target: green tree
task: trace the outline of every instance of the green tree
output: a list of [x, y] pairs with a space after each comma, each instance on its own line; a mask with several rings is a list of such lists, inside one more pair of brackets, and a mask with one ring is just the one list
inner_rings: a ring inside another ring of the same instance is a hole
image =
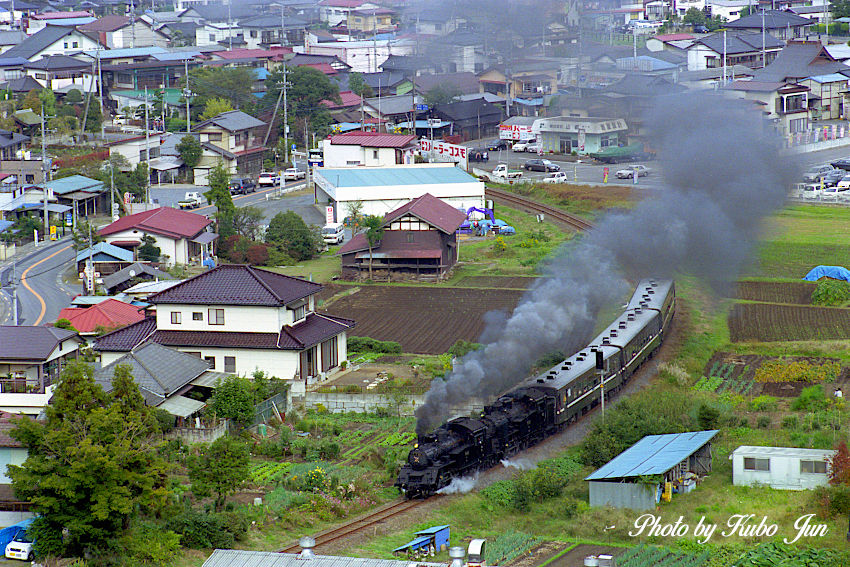
[[830, 0], [830, 10], [833, 19], [841, 18], [846, 17], [850, 17], [850, 0]]
[[460, 91], [455, 85], [438, 85], [423, 94], [423, 100], [428, 106], [432, 108], [439, 105], [449, 104], [457, 100], [462, 93]]
[[369, 279], [372, 280], [373, 254], [373, 249], [380, 241], [382, 237], [384, 229], [383, 226], [383, 218], [375, 215], [369, 215], [363, 221], [363, 226], [365, 229], [365, 235], [367, 242], [369, 253]]
[[191, 170], [197, 166], [200, 161], [202, 154], [202, 147], [198, 139], [194, 136], [187, 134], [181, 138], [180, 142], [177, 144], [176, 149], [187, 168]]
[[230, 176], [229, 172], [225, 169], [220, 161], [210, 172], [208, 176], [208, 181], [210, 186], [210, 190], [204, 193], [205, 198], [217, 208], [216, 217], [217, 225], [217, 229], [221, 239], [225, 239], [234, 234], [233, 223], [234, 214], [236, 209], [229, 190]]
[[100, 131], [103, 118], [99, 101], [92, 98], [89, 102], [88, 110], [85, 121], [86, 123], [86, 131], [91, 132], [98, 132]]
[[50, 89], [45, 88], [38, 92], [39, 99], [41, 100], [45, 116], [56, 116], [56, 98], [54, 92]]
[[82, 92], [77, 89], [70, 89], [66, 95], [64, 101], [69, 104], [80, 104], [83, 100]]
[[138, 250], [138, 258], [144, 261], [155, 262], [159, 261], [161, 254], [161, 248], [156, 246], [156, 242], [155, 238], [149, 235], [144, 235], [141, 240], [142, 244]]
[[52, 325], [56, 328], [70, 330], [75, 332], [79, 332], [73, 326], [69, 320], [65, 318], [60, 318]]
[[200, 116], [201, 120], [207, 120], [234, 109], [229, 100], [222, 98], [210, 98], [205, 105], [204, 110]]
[[319, 246], [319, 237], [316, 230], [310, 228], [298, 214], [291, 210], [278, 213], [272, 218], [266, 231], [266, 242], [274, 246], [291, 257], [299, 261], [308, 260], [314, 256]]
[[63, 372], [50, 404], [44, 410], [46, 418], [40, 422], [25, 417], [17, 420], [12, 436], [28, 448], [28, 457], [21, 466], [9, 465], [8, 470], [17, 497], [32, 503], [36, 518], [29, 530], [35, 536], [37, 553], [47, 555], [101, 555], [114, 546], [117, 538], [143, 514], [152, 514], [161, 510], [168, 500], [166, 464], [156, 451], [154, 443], [157, 426], [144, 405], [138, 403], [140, 395], [134, 382], [126, 380], [130, 369], [118, 369], [118, 388], [108, 396], [94, 380], [92, 367], [79, 362], [71, 362]]
[[[311, 67], [301, 66], [287, 70], [287, 80], [290, 85], [287, 92], [288, 102], [290, 114], [296, 121], [302, 135], [312, 130], [321, 135], [326, 134], [331, 123], [330, 115], [323, 101], [340, 101], [338, 86], [322, 72]], [[268, 76], [265, 81], [267, 91], [263, 101], [264, 106], [270, 107], [276, 104], [283, 81], [282, 67], [272, 71]]]
[[249, 477], [250, 467], [250, 454], [246, 444], [230, 437], [224, 436], [217, 439], [208, 446], [202, 446], [197, 454], [193, 455], [188, 461], [189, 477], [192, 484], [192, 491], [198, 497], [203, 498], [215, 494], [215, 510], [220, 511], [224, 504], [227, 496], [237, 491]]
[[233, 108], [239, 109], [249, 113], [253, 111], [256, 99], [252, 92], [252, 87], [255, 80], [252, 69], [248, 67], [216, 67], [206, 66], [190, 70], [189, 81], [190, 88], [195, 94], [192, 105], [205, 106], [210, 99], [222, 98], [230, 102]]
[[373, 92], [371, 86], [366, 83], [362, 74], [357, 72], [349, 73], [348, 84], [350, 90], [359, 96], [365, 98], [373, 97]]
[[76, 226], [72, 231], [73, 245], [75, 250], [80, 251], [90, 248], [89, 237], [91, 237], [91, 245], [94, 245], [105, 240], [100, 234], [99, 236], [97, 229], [86, 220], [84, 219], [78, 219]]
[[20, 105], [21, 109], [31, 109], [37, 114], [41, 113], [42, 106], [42, 102], [39, 93], [39, 89], [32, 89], [25, 95]]
[[683, 17], [683, 23], [689, 25], [705, 25], [706, 21], [706, 17], [704, 12], [696, 8], [692, 7], [687, 10]]
[[254, 417], [254, 404], [252, 386], [249, 380], [240, 376], [230, 375], [218, 384], [213, 395], [209, 400], [208, 405], [209, 410], [219, 418], [230, 419], [241, 425], [250, 424]]
[[235, 209], [233, 217], [233, 228], [235, 233], [251, 240], [256, 240], [260, 237], [261, 227], [264, 216], [263, 211], [256, 207], [243, 207]]

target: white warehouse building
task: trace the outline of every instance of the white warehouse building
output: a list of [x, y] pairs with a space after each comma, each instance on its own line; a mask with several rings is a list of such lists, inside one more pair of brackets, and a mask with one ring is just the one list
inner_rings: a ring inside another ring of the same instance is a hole
[[420, 196], [429, 193], [455, 208], [466, 210], [470, 207], [483, 207], [485, 184], [452, 163], [432, 163], [368, 168], [318, 168], [314, 171], [315, 193], [317, 203], [333, 208], [333, 222], [341, 222], [348, 215], [352, 203], [360, 202], [363, 206], [360, 214], [381, 216]]
[[768, 486], [776, 489], [789, 490], [799, 490], [810, 489], [828, 484], [829, 461], [837, 452], [833, 450], [755, 446], [740, 446], [729, 457], [733, 464], [733, 484], [740, 486]]

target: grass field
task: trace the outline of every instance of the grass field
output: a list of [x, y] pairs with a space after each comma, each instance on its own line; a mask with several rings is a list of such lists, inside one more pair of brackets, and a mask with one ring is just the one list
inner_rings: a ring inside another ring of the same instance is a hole
[[566, 184], [521, 184], [509, 186], [505, 185], [500, 187], [551, 205], [555, 205], [563, 210], [593, 221], [609, 209], [632, 207], [639, 197], [632, 187], [627, 185], [597, 185], [593, 186]]
[[847, 237], [847, 226], [850, 221], [850, 208], [835, 206], [796, 205], [787, 208], [769, 218], [765, 224], [756, 264], [747, 271], [747, 275], [776, 278], [801, 278], [812, 268], [820, 264], [831, 265], [844, 265], [850, 257], [850, 241]]

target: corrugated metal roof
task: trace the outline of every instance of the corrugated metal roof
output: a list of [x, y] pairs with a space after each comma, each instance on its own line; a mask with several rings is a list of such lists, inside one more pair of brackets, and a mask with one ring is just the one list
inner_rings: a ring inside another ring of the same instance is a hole
[[331, 138], [330, 143], [333, 145], [354, 145], [366, 147], [389, 148], [403, 148], [414, 143], [417, 139], [415, 135], [392, 134], [373, 132], [365, 132], [359, 131], [336, 135]]
[[824, 459], [832, 456], [836, 454], [836, 450], [829, 450], [781, 447], [755, 446], [740, 446], [731, 453], [729, 457], [730, 461], [736, 455], [760, 457], [793, 457], [817, 459]]
[[703, 431], [672, 434], [646, 436], [635, 444], [589, 476], [584, 480], [596, 480], [629, 478], [646, 475], [663, 474], [695, 452], [716, 435], [720, 430]]
[[87, 259], [91, 256], [101, 253], [106, 254], [124, 262], [133, 262], [133, 254], [132, 252], [105, 242], [101, 242], [89, 248], [79, 251], [76, 256], [76, 262]]
[[322, 177], [329, 183], [337, 187], [365, 187], [434, 184], [467, 183], [477, 182], [476, 178], [459, 168], [452, 165], [432, 165], [428, 166], [417, 165], [413, 166], [404, 166], [372, 168], [337, 168], [333, 169], [321, 168], [315, 170], [317, 175]]
[[189, 416], [205, 407], [205, 403], [182, 396], [174, 396], [165, 400], [157, 407], [164, 410], [173, 415], [184, 418]]
[[307, 566], [312, 567], [445, 567], [444, 563], [434, 563], [352, 557], [327, 556], [317, 555], [308, 561], [298, 559], [298, 554], [257, 551], [233, 550], [222, 550], [218, 549], [203, 563], [203, 567], [303, 567]]

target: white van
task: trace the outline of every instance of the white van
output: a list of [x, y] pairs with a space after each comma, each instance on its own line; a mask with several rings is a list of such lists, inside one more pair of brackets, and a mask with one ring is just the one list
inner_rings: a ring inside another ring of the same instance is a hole
[[345, 228], [343, 223], [328, 223], [322, 229], [322, 238], [325, 243], [334, 244], [340, 244], [344, 239]]

